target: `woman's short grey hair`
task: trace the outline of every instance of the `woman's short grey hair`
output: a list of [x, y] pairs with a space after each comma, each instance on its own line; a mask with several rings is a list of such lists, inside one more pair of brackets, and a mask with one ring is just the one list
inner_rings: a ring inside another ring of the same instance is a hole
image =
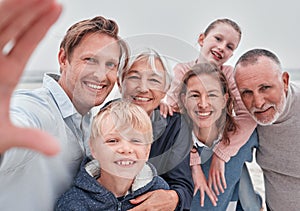
[[118, 74], [118, 80], [121, 85], [127, 72], [129, 71], [133, 64], [140, 60], [147, 59], [148, 63], [151, 67], [153, 71], [156, 71], [155, 62], [157, 58], [161, 63], [164, 69], [166, 75], [165, 80], [165, 91], [167, 91], [170, 87], [170, 86], [172, 79], [172, 75], [170, 72], [171, 69], [167, 60], [164, 56], [160, 55], [157, 51], [151, 48], [146, 48], [139, 50], [135, 50], [131, 55], [129, 59], [128, 63], [126, 67], [122, 69], [119, 69]]

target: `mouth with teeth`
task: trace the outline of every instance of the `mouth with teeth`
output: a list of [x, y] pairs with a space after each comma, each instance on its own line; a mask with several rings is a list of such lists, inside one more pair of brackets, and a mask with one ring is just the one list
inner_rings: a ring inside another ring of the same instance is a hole
[[85, 82], [85, 85], [91, 90], [98, 92], [102, 90], [107, 86], [102, 84], [103, 85], [101, 85], [93, 83], [87, 82]]
[[113, 163], [117, 164], [118, 166], [125, 167], [129, 167], [133, 166], [136, 162], [137, 161], [131, 160], [125, 159], [127, 160], [118, 160]]
[[140, 103], [146, 103], [152, 100], [151, 98], [145, 97], [132, 96], [132, 98], [135, 102]]
[[213, 111], [205, 112], [199, 111], [195, 111], [195, 113], [198, 117], [203, 118], [205, 118], [211, 116], [212, 112]]
[[217, 61], [222, 59], [223, 57], [221, 54], [216, 51], [211, 50], [213, 51], [211, 51], [212, 54], [215, 59], [216, 61], [217, 59]]

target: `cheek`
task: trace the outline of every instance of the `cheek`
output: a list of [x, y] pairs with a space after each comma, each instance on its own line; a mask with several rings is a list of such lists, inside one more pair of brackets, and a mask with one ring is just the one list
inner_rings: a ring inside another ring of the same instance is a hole
[[245, 106], [248, 110], [251, 108], [252, 103], [252, 99], [247, 97], [242, 97], [242, 101]]
[[136, 149], [136, 150], [138, 153], [137, 152], [138, 159], [143, 160], [148, 160], [149, 155], [151, 147], [151, 145], [144, 145], [146, 146], [141, 146]]
[[115, 71], [110, 71], [107, 73], [107, 77], [109, 81], [112, 81], [110, 82], [114, 84], [117, 80], [117, 72]]
[[225, 58], [226, 60], [232, 57], [233, 53], [231, 50], [226, 50], [228, 51], [225, 56]]
[[159, 100], [163, 99], [165, 97], [166, 93], [162, 91], [156, 91], [156, 95]]

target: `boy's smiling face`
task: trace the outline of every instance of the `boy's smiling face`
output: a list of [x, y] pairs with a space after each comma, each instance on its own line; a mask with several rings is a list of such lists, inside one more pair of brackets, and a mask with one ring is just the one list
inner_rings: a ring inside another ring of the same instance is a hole
[[148, 140], [149, 134], [148, 136], [149, 131], [142, 131], [138, 129], [130, 127], [130, 125], [120, 128], [116, 128], [114, 121], [116, 121], [109, 116], [104, 120], [101, 126], [101, 135], [91, 142], [91, 151], [95, 159], [99, 161], [101, 167], [101, 171], [104, 171], [111, 175], [115, 177], [120, 177], [129, 179], [133, 179], [140, 171], [148, 159], [149, 154], [151, 145], [151, 140]]

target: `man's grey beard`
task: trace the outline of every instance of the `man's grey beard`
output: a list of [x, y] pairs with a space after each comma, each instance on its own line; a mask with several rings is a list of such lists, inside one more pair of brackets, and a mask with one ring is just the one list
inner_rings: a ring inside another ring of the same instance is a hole
[[281, 97], [281, 101], [278, 106], [277, 106], [273, 104], [270, 106], [272, 106], [277, 110], [275, 110], [276, 112], [273, 118], [269, 121], [263, 121], [263, 122], [257, 119], [255, 115], [254, 116], [254, 112], [252, 109], [251, 114], [252, 117], [257, 123], [258, 124], [262, 126], [267, 126], [271, 125], [278, 120], [278, 119], [285, 109], [286, 105], [286, 96], [284, 92], [283, 92]]

